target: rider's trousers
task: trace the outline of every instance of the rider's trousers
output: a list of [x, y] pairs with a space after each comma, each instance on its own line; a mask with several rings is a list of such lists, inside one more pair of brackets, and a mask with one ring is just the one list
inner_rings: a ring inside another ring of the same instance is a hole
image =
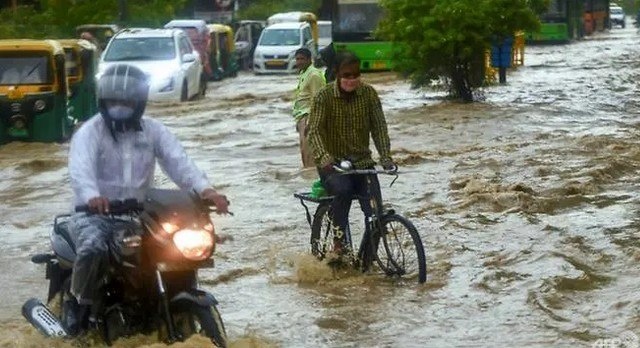
[[125, 228], [131, 224], [131, 221], [127, 221], [115, 219], [102, 215], [87, 215], [82, 213], [72, 216], [69, 222], [69, 231], [74, 243], [76, 247], [76, 258], [73, 268], [71, 282], [71, 293], [77, 298], [79, 305], [88, 305], [92, 304], [95, 297], [95, 293], [105, 276], [109, 265], [109, 247], [114, 231], [121, 228]]
[[[372, 194], [378, 205], [381, 204], [381, 194], [378, 180], [376, 175], [344, 175], [334, 172], [327, 174], [319, 170], [321, 180], [328, 193], [334, 196], [331, 207], [332, 213], [333, 225], [339, 227], [341, 232], [347, 231], [348, 225], [348, 218], [352, 200], [355, 196], [359, 197], [360, 207], [366, 218], [370, 217], [373, 212], [368, 191]], [[369, 191], [367, 188], [368, 184], [367, 180], [370, 180], [369, 185]]]

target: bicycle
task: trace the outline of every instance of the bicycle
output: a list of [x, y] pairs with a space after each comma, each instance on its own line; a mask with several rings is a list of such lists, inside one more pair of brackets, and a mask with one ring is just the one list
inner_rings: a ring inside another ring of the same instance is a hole
[[[331, 215], [332, 196], [313, 197], [310, 192], [294, 193], [294, 197], [299, 199], [305, 210], [307, 221], [311, 228], [311, 236], [310, 241], [312, 254], [321, 260], [334, 250], [336, 240], [344, 243], [355, 267], [360, 267], [363, 272], [370, 270], [374, 263], [388, 276], [409, 277], [417, 277], [419, 283], [424, 283], [426, 279], [426, 266], [425, 253], [421, 238], [417, 230], [411, 221], [391, 209], [384, 211], [381, 196], [371, 194], [371, 175], [383, 174], [395, 176], [390, 186], [391, 187], [398, 177], [397, 170], [357, 169], [353, 169], [343, 161], [340, 166], [334, 166], [334, 170], [343, 175], [366, 175], [367, 181], [367, 197], [354, 196], [353, 198], [371, 204], [372, 215], [365, 219], [365, 228], [356, 257], [353, 253], [352, 232], [352, 221], [342, 237], [336, 234], [337, 229], [333, 226]], [[318, 204], [312, 219], [307, 202]]]

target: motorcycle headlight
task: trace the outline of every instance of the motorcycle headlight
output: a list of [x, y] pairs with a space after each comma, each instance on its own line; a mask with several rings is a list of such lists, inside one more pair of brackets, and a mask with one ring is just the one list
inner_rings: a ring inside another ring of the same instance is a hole
[[211, 233], [203, 230], [197, 230], [183, 229], [173, 234], [173, 240], [175, 245], [185, 258], [196, 261], [205, 259], [209, 257], [213, 248], [214, 242], [213, 237]]
[[166, 222], [161, 224], [162, 228], [166, 233], [171, 234], [172, 234], [180, 229], [179, 228], [178, 226], [174, 224], [169, 222]]

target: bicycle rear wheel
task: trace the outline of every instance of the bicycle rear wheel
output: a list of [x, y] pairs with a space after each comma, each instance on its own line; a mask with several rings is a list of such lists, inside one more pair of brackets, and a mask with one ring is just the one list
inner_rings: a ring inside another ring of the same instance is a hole
[[378, 248], [376, 260], [379, 266], [389, 275], [396, 275], [409, 278], [417, 277], [419, 283], [424, 283], [426, 280], [426, 268], [425, 251], [420, 236], [415, 227], [408, 219], [396, 214], [385, 215], [381, 220], [382, 232]]

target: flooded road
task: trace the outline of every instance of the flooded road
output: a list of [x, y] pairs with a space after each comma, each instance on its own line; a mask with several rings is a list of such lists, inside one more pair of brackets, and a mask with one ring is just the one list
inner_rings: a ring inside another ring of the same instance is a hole
[[[391, 189], [387, 178], [381, 178], [384, 199], [413, 220], [421, 233], [427, 254], [428, 283], [398, 282], [374, 275], [336, 273], [307, 257], [309, 231], [302, 208], [291, 194], [308, 188], [316, 177], [314, 171], [300, 171], [296, 129], [289, 115], [295, 76], [255, 76], [247, 74], [211, 85], [206, 99], [180, 104], [150, 106], [147, 112], [166, 123], [178, 136], [195, 162], [205, 170], [216, 187], [229, 196], [235, 216], [215, 218], [218, 232], [231, 234], [235, 239], [217, 248], [215, 269], [201, 272], [203, 286], [215, 294], [233, 346], [330, 347], [360, 346], [435, 347], [511, 347], [588, 346], [610, 339], [634, 343], [640, 333], [640, 296], [638, 289], [640, 250], [639, 180], [640, 150], [640, 98], [637, 83], [640, 79], [640, 36], [632, 28], [616, 29], [570, 45], [526, 48], [525, 66], [508, 74], [508, 85], [487, 88], [483, 103], [458, 104], [445, 101], [439, 93], [414, 91], [388, 73], [365, 76], [380, 92], [387, 116], [394, 155], [404, 173]], [[44, 341], [20, 316], [20, 306], [29, 296], [46, 297], [45, 269], [29, 263], [29, 256], [48, 249], [48, 235], [54, 214], [69, 211], [71, 197], [66, 166], [67, 145], [13, 143], [0, 148], [0, 234], [4, 240], [0, 247], [0, 346], [69, 346], [66, 342]], [[119, 346], [130, 347], [154, 344], [152, 338], [140, 337], [119, 342]], [[157, 179], [158, 186], [172, 186], [162, 174]], [[194, 337], [185, 346], [202, 347], [202, 342]]]

